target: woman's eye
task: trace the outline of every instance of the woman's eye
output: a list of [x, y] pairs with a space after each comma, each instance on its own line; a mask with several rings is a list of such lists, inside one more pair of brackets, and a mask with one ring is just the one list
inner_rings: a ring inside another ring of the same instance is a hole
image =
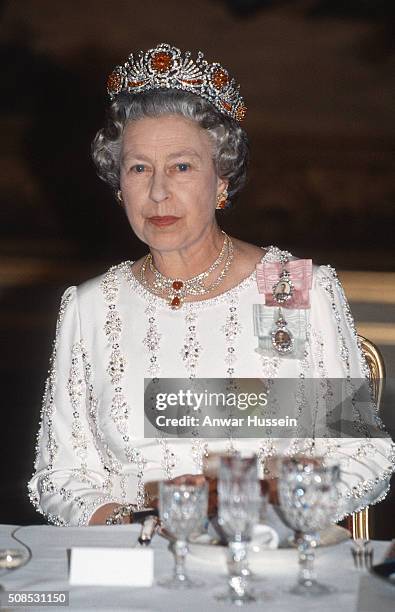
[[134, 166], [133, 165], [132, 169], [134, 172], [139, 173], [143, 173], [145, 170], [145, 166], [142, 164], [138, 164]]
[[187, 163], [181, 163], [177, 164], [177, 167], [180, 172], [186, 172], [190, 167], [191, 166]]

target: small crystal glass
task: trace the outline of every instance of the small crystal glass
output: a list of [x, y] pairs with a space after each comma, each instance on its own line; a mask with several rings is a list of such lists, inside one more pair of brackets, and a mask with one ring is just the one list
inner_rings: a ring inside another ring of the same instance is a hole
[[[15, 570], [23, 566], [30, 560], [32, 555], [29, 547], [16, 537], [17, 531], [22, 527], [18, 527], [11, 533], [11, 538], [19, 543], [23, 547], [19, 548], [12, 548], [0, 549], [0, 573], [2, 569], [6, 575], [9, 571]], [[2, 584], [0, 584], [0, 599], [5, 590]], [[1, 600], [0, 603], [0, 610], [1, 606]]]
[[196, 485], [175, 484], [171, 482], [161, 482], [159, 492], [159, 509], [162, 526], [176, 539], [172, 545], [175, 561], [174, 573], [172, 577], [159, 581], [159, 585], [173, 589], [187, 589], [203, 585], [202, 581], [192, 580], [186, 575], [185, 562], [188, 551], [188, 537], [193, 534], [198, 534], [202, 532], [207, 518], [208, 500], [208, 487], [206, 482]]
[[319, 531], [328, 527], [334, 522], [338, 511], [340, 470], [337, 465], [326, 467], [310, 458], [297, 457], [284, 459], [282, 463], [281, 474], [279, 482], [279, 499], [284, 520], [297, 534], [297, 539], [299, 558], [299, 572], [298, 581], [289, 591], [294, 594], [306, 596], [318, 596], [334, 592], [334, 588], [317, 582], [314, 567], [314, 552], [319, 542]]
[[228, 541], [228, 567], [229, 571], [228, 590], [218, 595], [216, 599], [239, 605], [255, 601], [257, 601], [250, 585], [250, 571], [248, 565], [248, 544], [251, 540], [253, 528], [259, 521], [261, 506], [260, 486], [258, 478], [257, 460], [256, 456], [244, 458], [238, 455], [221, 457], [219, 470], [218, 489], [218, 522]]

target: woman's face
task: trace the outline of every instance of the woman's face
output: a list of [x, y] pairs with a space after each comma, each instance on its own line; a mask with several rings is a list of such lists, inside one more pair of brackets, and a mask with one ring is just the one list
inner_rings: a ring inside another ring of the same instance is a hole
[[186, 249], [209, 235], [209, 230], [215, 227], [215, 211], [217, 195], [225, 189], [227, 183], [217, 176], [213, 160], [213, 146], [208, 134], [193, 121], [177, 115], [169, 115], [156, 118], [145, 118], [129, 123], [124, 132], [121, 155], [121, 187], [126, 213], [132, 228], [138, 237], [152, 248], [162, 252]]

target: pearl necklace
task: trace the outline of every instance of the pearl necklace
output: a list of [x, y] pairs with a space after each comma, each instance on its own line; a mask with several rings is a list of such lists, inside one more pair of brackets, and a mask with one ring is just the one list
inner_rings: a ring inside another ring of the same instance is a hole
[[[166, 292], [169, 304], [172, 309], [179, 309], [187, 296], [205, 295], [212, 291], [219, 286], [226, 276], [233, 259], [233, 245], [231, 240], [225, 232], [221, 232], [224, 234], [224, 240], [222, 248], [217, 258], [207, 270], [191, 278], [184, 280], [177, 278], [172, 278], [164, 276], [154, 265], [151, 253], [146, 256], [143, 262], [140, 272], [140, 282], [158, 296]], [[225, 256], [224, 267], [216, 280], [207, 287], [203, 284], [207, 278], [220, 264], [223, 260]], [[152, 284], [146, 279], [146, 273], [147, 265], [154, 276]]]

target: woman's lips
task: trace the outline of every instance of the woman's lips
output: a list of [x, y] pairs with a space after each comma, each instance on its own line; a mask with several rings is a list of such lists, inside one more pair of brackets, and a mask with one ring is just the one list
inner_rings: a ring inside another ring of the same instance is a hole
[[160, 227], [167, 226], [171, 225], [175, 223], [179, 220], [179, 217], [171, 216], [154, 216], [148, 218], [148, 221], [153, 224]]

